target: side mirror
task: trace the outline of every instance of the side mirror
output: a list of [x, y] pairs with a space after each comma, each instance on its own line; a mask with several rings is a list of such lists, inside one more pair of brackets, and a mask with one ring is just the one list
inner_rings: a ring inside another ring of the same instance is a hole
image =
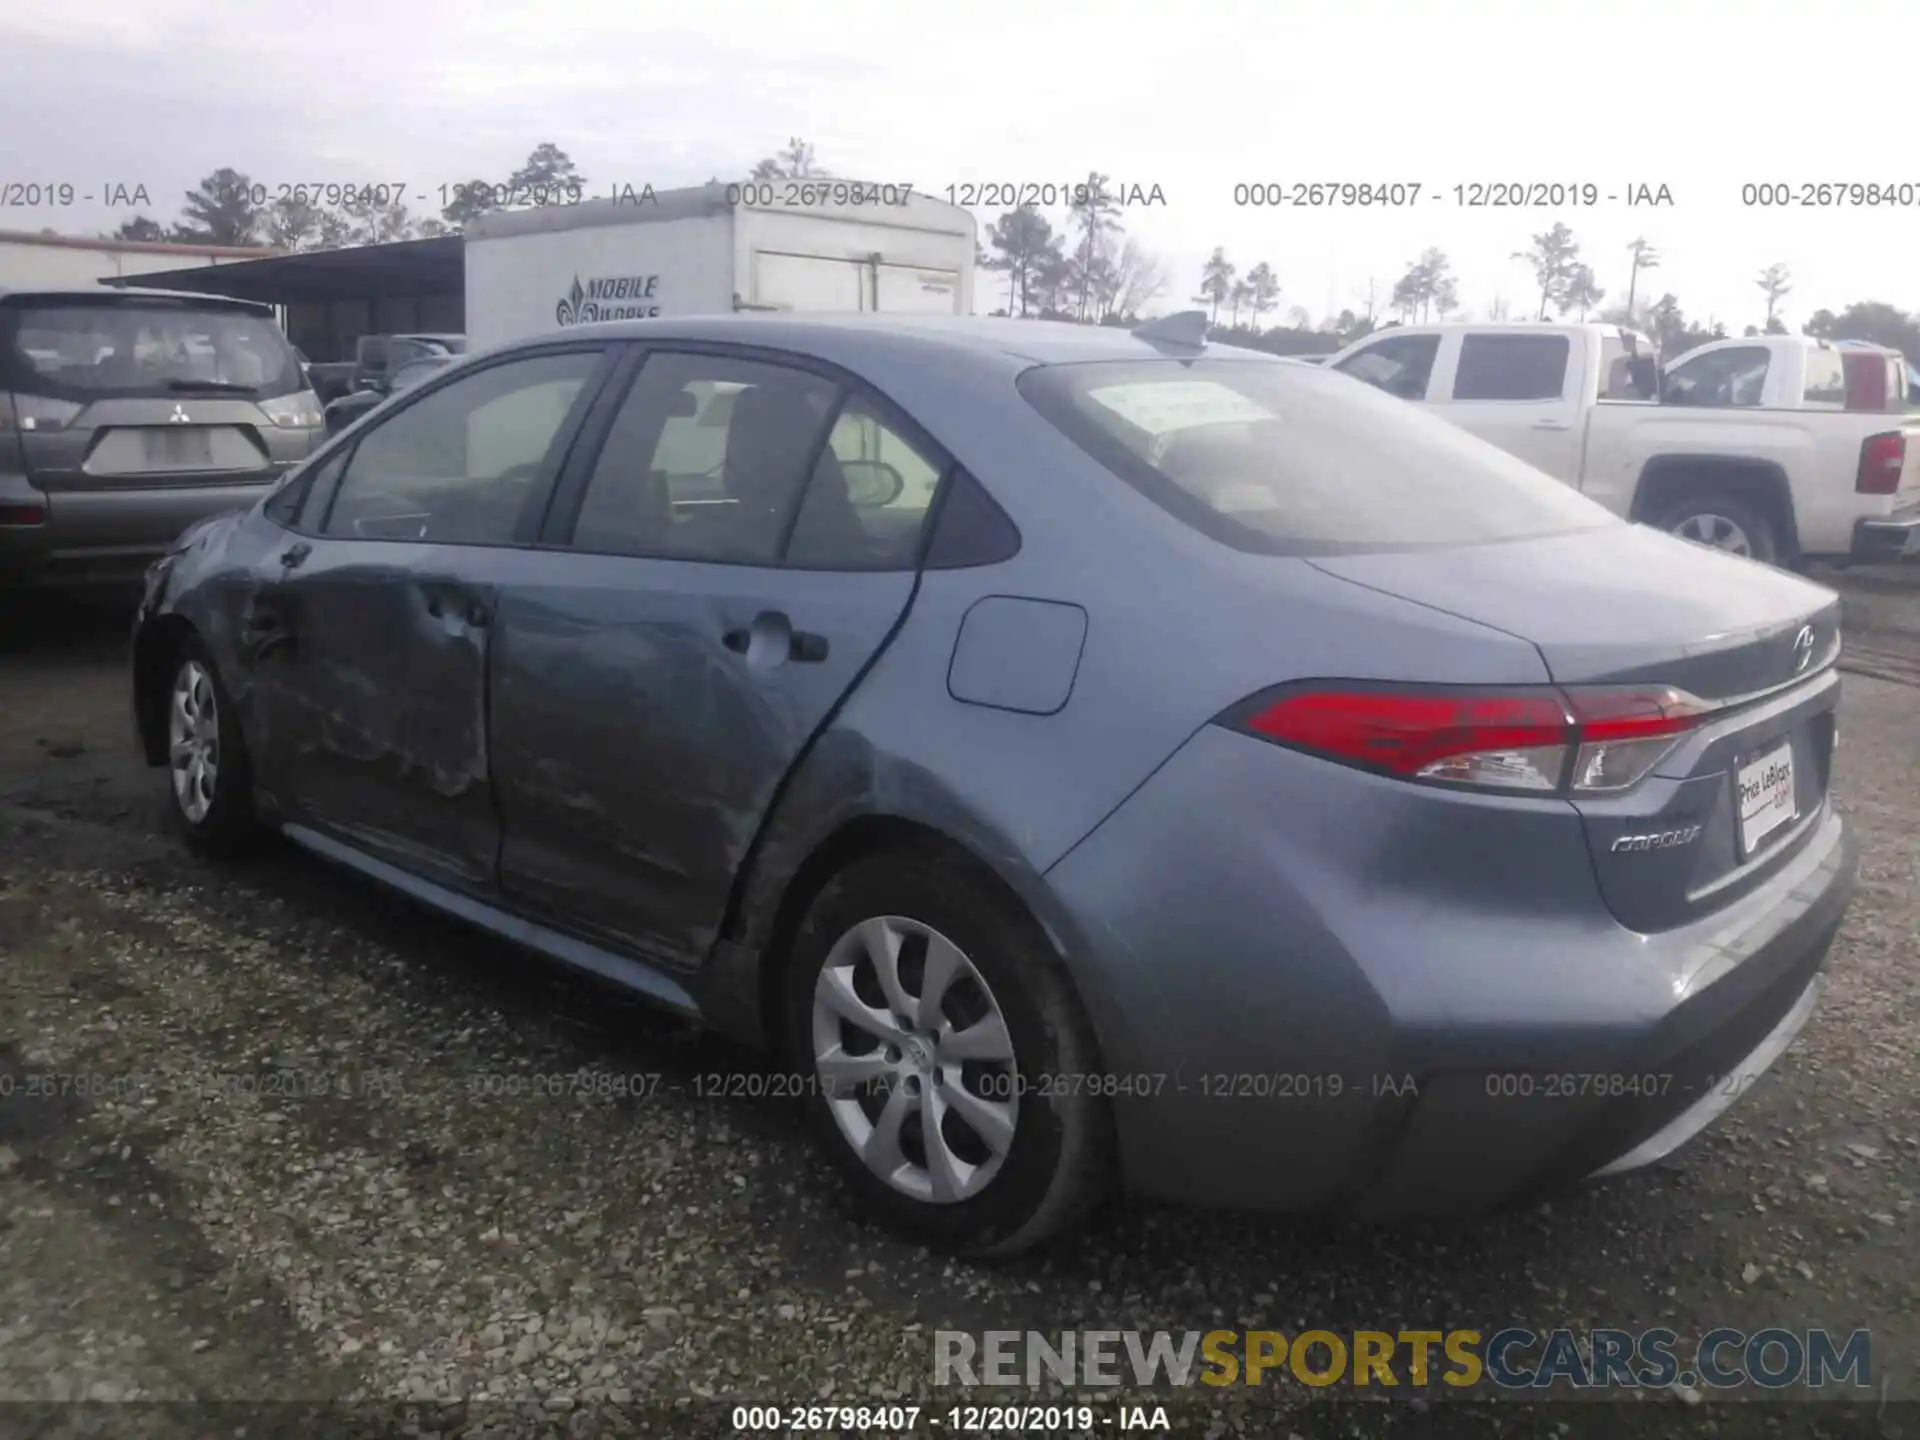
[[905, 486], [904, 478], [896, 468], [886, 462], [867, 460], [841, 461], [841, 468], [846, 480], [849, 500], [857, 508], [879, 508], [890, 504], [903, 493]]

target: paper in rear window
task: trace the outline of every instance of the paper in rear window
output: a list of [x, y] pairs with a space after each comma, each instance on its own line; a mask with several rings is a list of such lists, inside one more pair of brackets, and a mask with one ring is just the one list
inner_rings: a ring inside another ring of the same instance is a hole
[[1088, 390], [1086, 396], [1151, 435], [1162, 436], [1186, 429], [1215, 424], [1241, 424], [1272, 420], [1278, 417], [1248, 397], [1222, 383], [1203, 381], [1161, 381], [1112, 385]]
[[1016, 382], [1020, 392], [1046, 419], [1112, 473], [1183, 522], [1221, 542], [1256, 554], [1315, 554], [1482, 544], [1625, 523], [1596, 503], [1516, 457], [1424, 411], [1341, 374], [1277, 361], [1156, 359], [1033, 365]]

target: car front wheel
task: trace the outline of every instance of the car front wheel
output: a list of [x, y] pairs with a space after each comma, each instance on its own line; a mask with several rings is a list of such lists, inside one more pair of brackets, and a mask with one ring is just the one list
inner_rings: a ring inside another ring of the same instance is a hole
[[232, 854], [255, 830], [250, 762], [235, 714], [209, 654], [197, 639], [188, 640], [175, 662], [167, 699], [167, 761], [169, 772], [169, 816], [175, 828], [197, 847], [215, 854]]
[[824, 1146], [870, 1211], [915, 1239], [976, 1256], [1010, 1255], [1034, 1247], [1087, 1214], [1111, 1186], [1111, 1120], [1098, 1081], [1096, 1048], [1086, 1019], [1042, 933], [997, 883], [964, 860], [933, 854], [876, 856], [858, 862], [828, 883], [812, 904], [796, 936], [787, 1007], [790, 1052], [809, 1081], [807, 1103]]

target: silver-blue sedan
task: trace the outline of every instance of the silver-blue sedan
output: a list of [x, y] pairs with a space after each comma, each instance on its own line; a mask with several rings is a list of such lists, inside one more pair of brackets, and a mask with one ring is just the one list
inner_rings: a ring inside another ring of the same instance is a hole
[[782, 1056], [831, 1156], [875, 1213], [926, 1239], [973, 1253], [1010, 1253], [1047, 1238], [1119, 1186], [1200, 1203], [1460, 1213], [1665, 1156], [1746, 1091], [1805, 1023], [1853, 882], [1853, 855], [1827, 791], [1839, 686], [1837, 597], [1806, 580], [1628, 524], [1509, 455], [1342, 375], [1205, 342], [1193, 316], [1126, 330], [1022, 322], [869, 316], [659, 320], [578, 328], [451, 366], [328, 443], [260, 505], [195, 527], [149, 575], [132, 675], [139, 732], [189, 839], [230, 851], [266, 825], [307, 849]]

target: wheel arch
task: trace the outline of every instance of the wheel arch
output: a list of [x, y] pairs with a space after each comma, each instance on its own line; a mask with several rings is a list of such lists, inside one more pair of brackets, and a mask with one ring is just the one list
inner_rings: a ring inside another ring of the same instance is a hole
[[162, 766], [167, 760], [166, 702], [173, 671], [184, 646], [199, 633], [190, 621], [177, 613], [169, 612], [146, 622], [135, 637], [132, 662], [132, 699], [137, 739], [148, 766]]
[[1627, 517], [1632, 520], [1649, 524], [1689, 494], [1718, 492], [1732, 494], [1757, 505], [1776, 526], [1781, 560], [1797, 558], [1801, 552], [1790, 483], [1783, 467], [1778, 462], [1747, 456], [1711, 454], [1671, 454], [1654, 456], [1643, 465]]
[[876, 854], [906, 851], [939, 856], [965, 868], [991, 886], [1034, 925], [1079, 998], [1069, 958], [1073, 945], [1054, 906], [1048, 904], [1041, 876], [1010, 846], [1000, 843], [981, 824], [923, 810], [865, 808], [844, 811], [801, 834], [770, 835], [750, 865], [713, 955], [702, 970], [698, 987], [704, 1019], [722, 1033], [780, 1056], [784, 1042], [785, 979], [794, 938], [809, 907], [828, 883], [854, 863]]

